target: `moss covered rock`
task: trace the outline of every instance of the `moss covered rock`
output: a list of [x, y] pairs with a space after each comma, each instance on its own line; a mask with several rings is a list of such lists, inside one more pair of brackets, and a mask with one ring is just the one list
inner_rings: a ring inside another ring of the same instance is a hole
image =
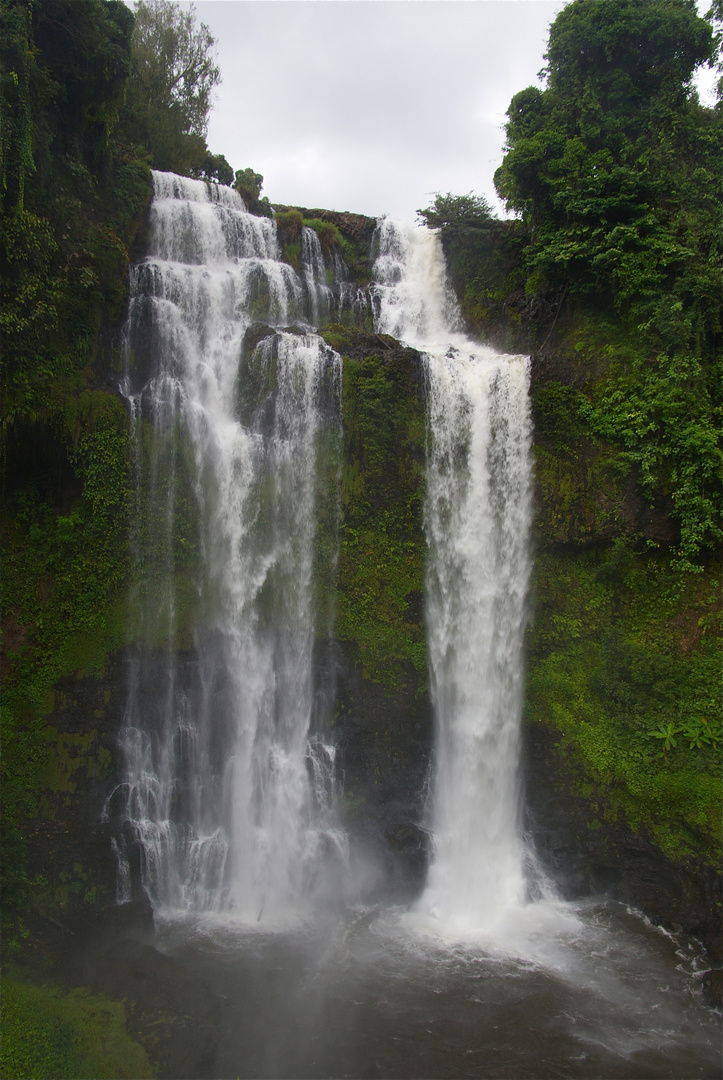
[[372, 850], [381, 877], [374, 880], [371, 895], [409, 896], [423, 886], [428, 854], [427, 836], [421, 827], [432, 732], [428, 684], [423, 595], [426, 548], [423, 529], [424, 474], [426, 423], [424, 360], [419, 353], [386, 336], [328, 326], [321, 335], [343, 358], [342, 404], [343, 430], [339, 548], [337, 577], [335, 634], [337, 641], [335, 730], [344, 778], [346, 822], [357, 839]]

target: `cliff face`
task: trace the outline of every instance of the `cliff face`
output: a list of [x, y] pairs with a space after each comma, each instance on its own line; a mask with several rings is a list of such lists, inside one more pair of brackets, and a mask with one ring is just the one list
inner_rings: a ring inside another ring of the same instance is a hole
[[335, 703], [333, 736], [338, 748], [345, 803], [345, 823], [374, 868], [368, 895], [398, 900], [408, 899], [423, 887], [429, 847], [424, 825], [424, 803], [432, 740], [423, 603], [425, 550], [422, 516], [425, 445], [425, 383], [422, 356], [391, 338], [332, 326], [321, 331], [326, 341], [341, 354], [344, 363], [342, 387], [343, 440], [334, 658]]
[[[514, 263], [519, 230], [493, 227], [483, 269], [489, 301], [470, 313], [463, 260], [450, 249], [452, 276], [472, 326], [501, 348], [531, 353], [536, 473], [535, 567], [528, 632], [524, 772], [527, 832], [548, 868], [569, 896], [608, 891], [673, 926], [699, 934], [714, 948], [721, 901], [717, 883], [719, 781], [716, 764], [718, 569], [713, 562], [694, 575], [671, 568], [670, 549], [679, 535], [664, 493], [651, 500], [632, 471], [620, 469], [619, 454], [586, 424], [584, 401], [604, 381], [612, 359], [600, 324], [563, 296], [527, 297]], [[315, 679], [335, 696], [331, 719], [344, 793], [343, 819], [368, 870], [367, 897], [410, 900], [423, 886], [429, 855], [424, 811], [433, 738], [424, 629], [424, 538], [422, 524], [426, 402], [421, 356], [387, 337], [330, 325], [322, 336], [343, 358], [341, 513], [336, 580], [320, 582], [320, 600], [336, 606], [335, 638], [317, 643]], [[50, 452], [39, 497], [22, 503], [27, 481], [15, 470], [17, 506], [7, 556], [33, 595], [19, 598], [7, 624], [9, 686], [21, 736], [15, 761], [27, 750], [18, 797], [18, 849], [28, 846], [24, 874], [31, 887], [31, 921], [48, 928], [81, 929], [96, 920], [115, 919], [116, 867], [103, 810], [121, 777], [117, 737], [124, 716], [128, 651], [125, 606], [126, 554], [119, 545], [113, 558], [101, 533], [80, 563], [84, 518], [72, 518], [78, 506], [122, 525], [129, 503], [103, 504], [103, 484], [126, 452], [117, 398], [100, 387], [81, 415], [92, 436], [87, 459], [98, 466], [78, 476], [68, 467], [54, 477]], [[88, 611], [72, 602], [96, 558], [111, 587], [100, 611]], [[138, 892], [130, 919], [139, 931], [151, 917]], [[315, 218], [350, 232], [360, 223], [312, 212]]]

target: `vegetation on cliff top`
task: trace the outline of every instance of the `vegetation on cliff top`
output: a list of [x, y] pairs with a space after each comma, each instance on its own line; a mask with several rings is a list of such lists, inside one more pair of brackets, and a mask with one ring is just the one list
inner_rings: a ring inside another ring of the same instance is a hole
[[626, 344], [605, 349], [605, 378], [590, 383], [578, 409], [590, 432], [615, 446], [617, 470], [634, 475], [646, 496], [668, 495], [681, 530], [676, 554], [681, 567], [697, 565], [704, 550], [721, 539], [721, 345], [721, 237], [723, 233], [723, 110], [702, 107], [690, 84], [695, 67], [714, 60], [718, 40], [709, 21], [697, 16], [693, 0], [618, 0], [614, 3], [576, 0], [563, 9], [549, 31], [545, 90], [531, 86], [514, 97], [508, 111], [506, 155], [494, 179], [509, 208], [521, 214], [528, 231], [524, 261], [528, 290], [564, 290], [595, 318], [606, 317], [625, 328]]

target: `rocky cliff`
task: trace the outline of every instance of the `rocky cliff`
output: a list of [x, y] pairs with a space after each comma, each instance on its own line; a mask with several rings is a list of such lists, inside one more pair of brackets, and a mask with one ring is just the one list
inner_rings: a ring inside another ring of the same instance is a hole
[[[526, 829], [543, 862], [569, 897], [607, 891], [677, 929], [698, 934], [715, 951], [720, 912], [715, 707], [718, 611], [717, 568], [712, 562], [695, 575], [671, 568], [669, 552], [677, 531], [664, 498], [650, 502], [634, 476], [619, 469], [614, 450], [587, 428], [581, 402], [592, 383], [604, 380], [610, 357], [597, 338], [584, 337], [585, 319], [564, 297], [528, 299], [499, 285], [514, 278], [515, 231], [500, 229], [501, 250], [488, 256], [495, 305], [471, 324], [500, 346], [533, 352], [532, 400], [536, 431], [536, 566], [530, 607], [523, 771], [526, 796]], [[334, 590], [335, 638], [317, 643], [316, 681], [335, 688], [331, 717], [344, 793], [343, 819], [368, 870], [364, 885], [368, 898], [408, 901], [420, 891], [429, 858], [425, 805], [433, 737], [424, 634], [424, 543], [422, 515], [425, 439], [425, 389], [422, 357], [386, 336], [329, 325], [322, 336], [344, 359], [340, 553]], [[81, 624], [65, 641], [62, 666], [48, 664], [41, 701], [24, 706], [33, 769], [19, 812], [18, 849], [26, 845], [30, 908], [21, 925], [80, 933], [96, 922], [123, 917], [140, 932], [151, 923], [141, 892], [125, 916], [115, 911], [115, 862], [103, 810], [120, 779], [117, 737], [123, 718], [128, 648], [121, 580], [102, 617], [103, 633]], [[23, 647], [11, 637], [10, 688], [22, 683]], [[30, 509], [16, 518], [15, 551], [37, 526]], [[70, 550], [56, 534], [62, 513], [44, 522], [61, 554]], [[42, 576], [52, 571], [52, 558], [33, 579], [43, 615]], [[96, 423], [98, 432], [120, 430], [114, 416]]]

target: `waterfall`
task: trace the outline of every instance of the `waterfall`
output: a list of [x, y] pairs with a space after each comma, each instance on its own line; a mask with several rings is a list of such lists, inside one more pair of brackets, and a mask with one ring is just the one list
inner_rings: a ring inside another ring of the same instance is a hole
[[[119, 893], [127, 899], [134, 867], [155, 904], [194, 911], [229, 910], [248, 920], [273, 919], [318, 901], [332, 875], [344, 867], [347, 837], [333, 823], [334, 749], [323, 742], [312, 662], [316, 640], [331, 632], [315, 614], [325, 606], [314, 602], [315, 578], [326, 573], [317, 563], [335, 549], [333, 535], [320, 545], [318, 520], [334, 534], [338, 508], [327, 492], [337, 488], [341, 361], [307, 325], [331, 306], [320, 253], [305, 230], [307, 253], [301, 277], [280, 259], [274, 222], [248, 214], [238, 194], [227, 188], [157, 172], [153, 176], [148, 255], [132, 269], [126, 392], [131, 404], [137, 500], [135, 548], [138, 571], [134, 605], [136, 638], [147, 643], [131, 662], [127, 717], [122, 739], [126, 765], [125, 783], [110, 801], [108, 813], [118, 818]], [[294, 319], [302, 324], [280, 332]]]
[[530, 561], [528, 543], [531, 509], [530, 419], [528, 401], [528, 361], [525, 357], [501, 355], [467, 339], [459, 332], [460, 316], [447, 283], [439, 235], [429, 230], [404, 226], [387, 219], [380, 226], [374, 296], [375, 328], [404, 340], [426, 354], [429, 428], [425, 522], [428, 550], [426, 611], [432, 692], [437, 726], [433, 814], [434, 856], [421, 906], [455, 932], [490, 927], [504, 910], [524, 900], [523, 851], [518, 829], [517, 769], [522, 687], [522, 642]]
[[331, 586], [339, 509], [341, 360], [312, 329], [330, 317], [363, 322], [371, 305], [375, 329], [406, 341], [426, 354], [429, 430], [425, 524], [428, 544], [427, 613], [432, 691], [437, 721], [433, 827], [435, 852], [422, 905], [450, 926], [484, 925], [523, 898], [522, 847], [518, 834], [516, 779], [530, 504], [528, 373], [526, 358], [502, 356], [463, 337], [437, 234], [385, 220], [378, 226], [375, 280], [366, 298], [348, 279], [338, 253], [329, 265], [316, 231], [303, 227], [300, 274], [281, 260], [274, 221], [250, 215], [232, 189], [154, 172], [147, 255], [132, 268], [125, 390], [131, 406], [136, 495], [134, 639], [145, 644], [132, 655], [123, 746], [126, 780], [109, 801], [108, 815], [117, 821], [118, 898], [127, 899], [140, 878], [155, 904], [189, 911], [229, 910], [247, 920], [272, 920], [341, 892], [347, 869], [347, 838], [335, 823], [335, 749], [322, 735], [330, 694], [314, 684], [314, 650], [332, 632]]
[[333, 301], [332, 291], [326, 278], [327, 271], [320, 239], [316, 231], [308, 226], [303, 226], [301, 233], [301, 258], [302, 268], [309, 296], [311, 320], [314, 325], [320, 326], [328, 321]]

